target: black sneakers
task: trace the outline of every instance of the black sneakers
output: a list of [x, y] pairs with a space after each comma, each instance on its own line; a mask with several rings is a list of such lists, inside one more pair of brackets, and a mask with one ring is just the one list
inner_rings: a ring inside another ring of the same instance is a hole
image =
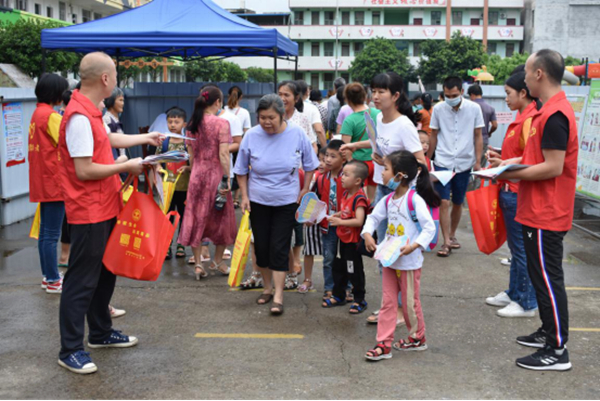
[[537, 348], [543, 348], [546, 343], [546, 334], [541, 327], [538, 330], [530, 335], [526, 336], [519, 336], [516, 340], [518, 344], [530, 347]]
[[559, 351], [547, 345], [538, 350], [533, 354], [516, 360], [517, 366], [527, 369], [541, 371], [565, 371], [571, 369], [572, 366], [569, 359], [568, 350], [565, 348]]

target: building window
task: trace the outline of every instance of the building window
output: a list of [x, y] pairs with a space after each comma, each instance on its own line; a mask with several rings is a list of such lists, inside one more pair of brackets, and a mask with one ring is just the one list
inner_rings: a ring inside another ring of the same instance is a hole
[[320, 48], [319, 43], [312, 43], [311, 48], [311, 56], [314, 57], [319, 57], [320, 55]]
[[441, 25], [441, 18], [442, 14], [441, 11], [432, 11], [431, 14], [431, 25]]
[[294, 25], [304, 25], [304, 13], [303, 11], [299, 11], [294, 13]]
[[346, 42], [347, 43], [342, 43], [341, 55], [344, 57], [349, 57], [350, 55], [350, 43]]
[[342, 25], [350, 25], [350, 13], [351, 12], [346, 11], [342, 12]]
[[53, 8], [51, 7], [47, 7], [46, 10], [46, 16], [49, 18], [54, 18], [53, 15]]
[[333, 88], [334, 74], [332, 73], [324, 73], [324, 88], [328, 89]]
[[379, 12], [373, 12], [372, 15], [372, 25], [381, 25], [381, 13]]
[[319, 89], [319, 74], [317, 73], [312, 73], [311, 76], [311, 86], [313, 90], [318, 89]]
[[298, 56], [302, 57], [303, 55], [304, 57], [304, 44], [303, 42], [299, 42], [298, 45]]
[[515, 48], [515, 44], [513, 43], [506, 43], [506, 52], [505, 57], [510, 57], [514, 54]]
[[423, 25], [423, 19], [421, 18], [414, 18], [413, 23], [413, 25]]
[[22, 11], [27, 11], [28, 5], [28, 1], [26, 0], [16, 0], [15, 8]]
[[91, 20], [91, 12], [88, 10], [82, 10], [82, 21], [83, 23], [87, 22]]
[[319, 25], [320, 23], [320, 16], [318, 11], [313, 11], [311, 14], [311, 24], [314, 25]]
[[361, 53], [364, 48], [364, 43], [362, 42], [355, 42], [354, 45], [354, 55], [356, 56]]
[[65, 21], [67, 20], [66, 9], [66, 4], [63, 2], [59, 2], [59, 19], [63, 21]]
[[355, 13], [355, 25], [364, 25], [364, 11], [358, 11], [356, 12]]
[[419, 57], [421, 56], [420, 43], [416, 42], [413, 42], [413, 57]]
[[515, 26], [516, 24], [516, 19], [514, 18], [508, 18], [507, 21], [507, 25], [510, 26]]
[[487, 47], [487, 51], [488, 55], [492, 55], [496, 54], [497, 48], [497, 43], [493, 42], [488, 42]]
[[452, 25], [457, 25], [459, 26], [463, 24], [462, 21], [463, 15], [462, 11], [453, 11], [452, 14]]
[[41, 8], [41, 4], [36, 3], [35, 5], [34, 3], [34, 13], [38, 15], [42, 15]]
[[478, 26], [480, 25], [480, 21], [479, 18], [471, 18], [470, 25], [474, 26]]
[[0, 0], [0, 7], [5, 7], [9, 8], [9, 0]]
[[334, 43], [332, 42], [325, 42], [324, 45], [324, 56], [329, 57], [335, 56], [334, 55]]
[[77, 14], [73, 13], [72, 16], [72, 22], [73, 24], [77, 24], [77, 18], [78, 18]]
[[325, 22], [324, 20], [325, 25], [335, 25], [335, 12], [333, 11], [325, 11], [324, 14]]
[[489, 17], [488, 24], [491, 25], [498, 25], [499, 15], [500, 14], [496, 11], [490, 11], [488, 15]]
[[97, 20], [102, 18], [103, 17], [102, 14], [98, 13], [94, 13], [94, 20]]
[[347, 83], [351, 82], [350, 81], [350, 77], [349, 73], [343, 73], [342, 72], [341, 77], [344, 78]]

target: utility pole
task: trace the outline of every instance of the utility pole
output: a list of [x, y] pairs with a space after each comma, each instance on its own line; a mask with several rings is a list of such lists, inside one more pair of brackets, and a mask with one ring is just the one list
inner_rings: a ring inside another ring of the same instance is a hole
[[339, 0], [336, 0], [335, 22], [335, 28], [336, 32], [335, 39], [335, 47], [334, 54], [335, 58], [334, 60], [335, 64], [335, 68], [334, 81], [337, 77], [338, 73], [338, 53], [339, 25]]

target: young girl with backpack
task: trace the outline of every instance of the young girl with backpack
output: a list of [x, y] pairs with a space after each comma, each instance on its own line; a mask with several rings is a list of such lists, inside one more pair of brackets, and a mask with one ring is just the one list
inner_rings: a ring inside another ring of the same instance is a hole
[[[406, 235], [409, 239], [408, 245], [404, 246], [400, 257], [389, 267], [383, 267], [383, 299], [378, 321], [376, 346], [364, 355], [369, 360], [375, 361], [392, 358], [391, 350], [396, 324], [396, 313], [398, 305], [398, 293], [402, 293], [403, 312], [410, 338], [395, 343], [393, 347], [398, 350], [419, 351], [426, 350], [425, 327], [420, 299], [420, 279], [423, 260], [422, 251], [432, 248], [437, 237], [436, 225], [432, 216], [441, 203], [440, 197], [433, 188], [426, 166], [420, 163], [412, 153], [404, 150], [391, 153], [384, 160], [384, 170], [382, 176], [388, 187], [395, 188], [394, 192], [382, 199], [368, 217], [362, 233], [367, 250], [373, 251], [378, 247], [372, 235], [380, 223], [387, 219], [389, 225], [385, 237]], [[411, 185], [416, 177], [416, 188]]]

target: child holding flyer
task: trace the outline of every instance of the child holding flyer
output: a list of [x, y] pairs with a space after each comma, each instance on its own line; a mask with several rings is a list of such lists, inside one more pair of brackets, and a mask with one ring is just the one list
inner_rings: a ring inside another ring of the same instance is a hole
[[[392, 358], [391, 348], [396, 326], [396, 313], [398, 305], [398, 292], [402, 293], [403, 312], [410, 338], [398, 342], [393, 345], [394, 349], [410, 351], [421, 351], [427, 349], [425, 334], [425, 326], [420, 299], [420, 279], [423, 260], [422, 249], [426, 249], [436, 234], [436, 228], [428, 207], [439, 207], [441, 201], [439, 195], [434, 191], [426, 166], [418, 162], [415, 156], [410, 151], [398, 151], [390, 154], [384, 160], [383, 181], [391, 188], [395, 187], [394, 192], [381, 200], [368, 218], [362, 233], [367, 250], [373, 251], [378, 247], [372, 235], [382, 220], [388, 219], [388, 229], [385, 237], [406, 235], [409, 239], [409, 243], [401, 249], [401, 256], [388, 267], [383, 267], [383, 299], [378, 321], [376, 346], [365, 354], [366, 359], [374, 361]], [[413, 203], [417, 221], [421, 230], [409, 214], [409, 198]], [[416, 177], [416, 191], [411, 186]]]

